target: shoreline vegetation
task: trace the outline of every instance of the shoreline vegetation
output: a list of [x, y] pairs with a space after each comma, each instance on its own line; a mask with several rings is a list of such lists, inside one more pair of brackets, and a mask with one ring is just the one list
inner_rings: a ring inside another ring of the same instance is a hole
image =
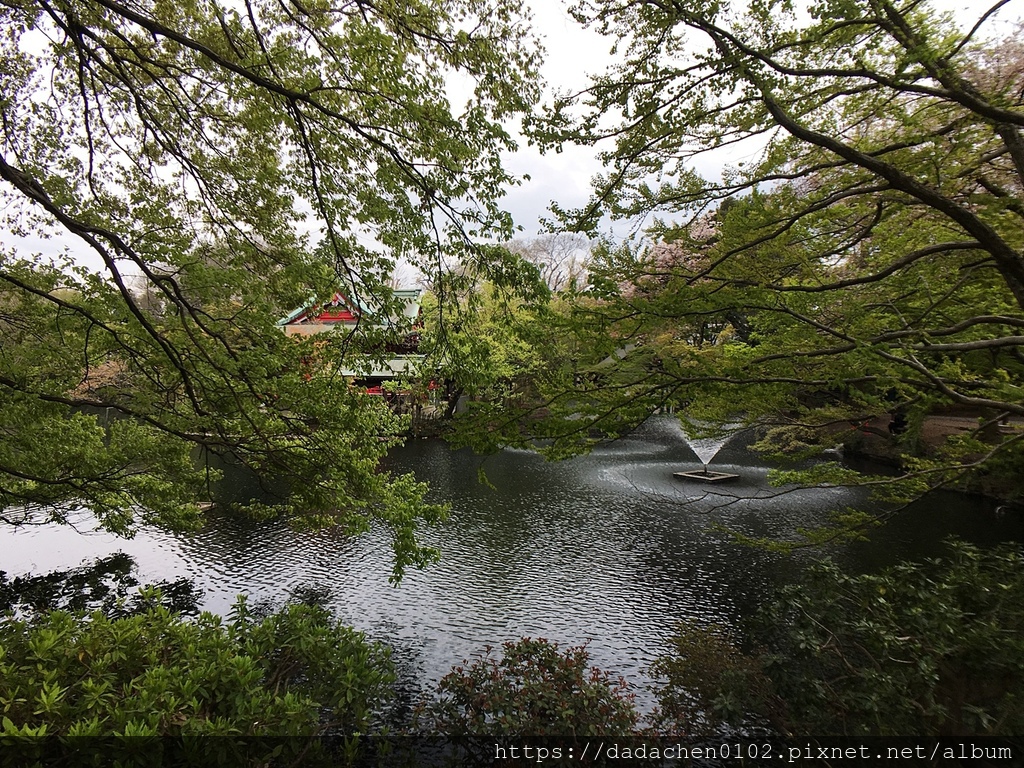
[[[838, 433], [845, 455], [900, 469], [906, 468], [908, 458], [936, 456], [951, 438], [962, 436], [978, 436], [983, 440], [1024, 433], [1024, 419], [993, 420], [985, 414], [955, 413], [929, 415], [922, 420], [918, 433], [906, 441], [890, 433], [891, 417], [877, 417]], [[976, 494], [1003, 501], [1021, 502], [1021, 489], [1019, 481], [1005, 474], [992, 477], [984, 475], [971, 477], [963, 482], [951, 484], [951, 488], [962, 492]]]
[[428, 689], [401, 693], [392, 648], [342, 624], [309, 592], [281, 606], [251, 605], [241, 597], [226, 617], [196, 610], [196, 592], [172, 596], [144, 587], [133, 598], [123, 562], [106, 566], [117, 579], [109, 591], [78, 568], [66, 575], [91, 584], [102, 609], [56, 607], [65, 596], [51, 578], [8, 584], [56, 599], [51, 607], [38, 602], [27, 616], [0, 621], [0, 697], [5, 702], [0, 734], [3, 765], [108, 764], [115, 758], [130, 766], [207, 765], [368, 765], [381, 756], [390, 765], [493, 766], [495, 743], [580, 750], [588, 743], [617, 743], [630, 751], [587, 764], [645, 765], [651, 746], [720, 746], [750, 739], [784, 752], [799, 746], [863, 743], [900, 749], [913, 740], [972, 742], [990, 750], [979, 757], [1019, 755], [1023, 712], [1018, 698], [1024, 682], [1018, 648], [1024, 625], [1024, 557], [1017, 546], [987, 550], [952, 541], [941, 559], [895, 565], [878, 573], [849, 577], [828, 561], [812, 565], [750, 616], [744, 639], [720, 625], [681, 624], [653, 666], [657, 707], [645, 715], [637, 709], [633, 683], [593, 664], [586, 645], [572, 647], [528, 636], [481, 649]]

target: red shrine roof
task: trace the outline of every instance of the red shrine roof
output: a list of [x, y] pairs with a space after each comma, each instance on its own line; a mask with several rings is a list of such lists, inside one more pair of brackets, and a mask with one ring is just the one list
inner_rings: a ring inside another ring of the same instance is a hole
[[330, 300], [322, 305], [310, 303], [296, 309], [277, 323], [282, 326], [291, 326], [309, 323], [325, 324], [340, 323], [356, 323], [365, 309], [359, 306], [352, 307], [350, 303], [340, 292], [336, 292]]

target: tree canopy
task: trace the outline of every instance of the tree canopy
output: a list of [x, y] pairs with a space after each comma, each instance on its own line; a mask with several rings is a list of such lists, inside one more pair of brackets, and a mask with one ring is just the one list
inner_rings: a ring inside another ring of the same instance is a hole
[[[500, 165], [499, 154], [515, 145], [504, 125], [536, 100], [537, 48], [517, 6], [506, 0], [326, 3], [249, 0], [245, 3], [6, 0], [0, 4], [2, 225], [20, 238], [0, 252], [0, 508], [7, 522], [62, 517], [69, 505], [86, 503], [109, 529], [128, 533], [139, 520], [179, 526], [193, 524], [209, 477], [195, 467], [194, 449], [230, 455], [263, 476], [285, 479], [287, 492], [262, 501], [273, 510], [316, 524], [339, 522], [357, 531], [377, 520], [392, 528], [397, 571], [428, 556], [413, 541], [417, 522], [438, 516], [413, 478], [378, 472], [377, 461], [403, 425], [392, 414], [351, 392], [339, 371], [384, 354], [380, 336], [393, 302], [386, 281], [400, 256], [428, 270], [454, 255], [488, 268], [479, 238], [511, 236], [511, 219], [497, 204], [505, 186], [516, 182]], [[356, 333], [304, 341], [286, 338], [275, 325], [278, 318], [305, 301], [315, 304], [338, 291], [379, 311]], [[30, 253], [32, 241], [59, 235], [74, 242], [63, 258]]]
[[[560, 95], [534, 127], [535, 137], [552, 145], [579, 140], [602, 148], [607, 171], [594, 180], [593, 198], [580, 210], [558, 210], [566, 228], [597, 231], [606, 217], [646, 222], [644, 237], [604, 251], [590, 267], [591, 282], [563, 319], [563, 329], [579, 338], [572, 372], [537, 406], [555, 413], [531, 431], [555, 439], [554, 452], [586, 449], [596, 432], [619, 434], [661, 406], [683, 406], [694, 421], [770, 420], [788, 432], [774, 434], [774, 445], [835, 442], [836, 426], [894, 412], [912, 428], [935, 409], [957, 406], [993, 418], [1023, 415], [1024, 273], [1024, 53], [1011, 25], [999, 22], [1008, 4], [999, 2], [963, 26], [921, 1], [871, 0], [811, 3], [757, 2], [735, 6], [713, 2], [584, 0], [572, 12], [614, 40], [620, 61], [580, 92]], [[1019, 470], [1018, 433], [989, 444], [965, 435], [939, 463], [914, 466], [912, 492], [959, 477], [967, 466], [991, 468], [1003, 460]], [[813, 480], [851, 479], [833, 465]], [[720, 174], [697, 172], [724, 159], [733, 159]]]

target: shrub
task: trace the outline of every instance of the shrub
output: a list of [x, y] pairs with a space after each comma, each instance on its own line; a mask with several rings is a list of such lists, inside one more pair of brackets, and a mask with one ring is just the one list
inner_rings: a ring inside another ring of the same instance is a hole
[[483, 656], [457, 667], [439, 682], [436, 699], [422, 707], [417, 724], [453, 744], [474, 750], [483, 747], [492, 749], [495, 743], [524, 744], [543, 742], [556, 743], [567, 749], [596, 738], [625, 739], [635, 734], [639, 718], [625, 679], [617, 679], [589, 664], [589, 654], [584, 645], [564, 649], [544, 639], [523, 638], [503, 644], [500, 659], [489, 646]]
[[1024, 733], [1024, 586], [1024, 558], [1019, 550], [1008, 547], [986, 552], [964, 543], [955, 543], [948, 559], [901, 564], [877, 574], [848, 576], [828, 562], [812, 568], [805, 582], [787, 589], [765, 619], [777, 633], [775, 653], [766, 659], [766, 669], [788, 707], [792, 727], [800, 732], [827, 735], [900, 735], [923, 733], [951, 736], [980, 734], [1009, 735]]
[[1024, 558], [1018, 549], [1008, 547], [986, 552], [964, 543], [953, 543], [949, 559], [901, 564], [877, 574], [849, 576], [827, 561], [811, 567], [802, 582], [783, 589], [780, 596], [759, 618], [760, 632], [770, 649], [753, 656], [743, 654], [727, 638], [685, 629], [674, 640], [674, 651], [654, 664], [654, 671], [668, 678], [659, 695], [664, 720], [682, 728], [733, 720], [739, 712], [766, 716], [780, 732], [799, 737], [894, 736], [925, 734], [947, 737], [970, 735], [1015, 736], [1024, 733]]
[[293, 759], [317, 748], [323, 734], [336, 734], [346, 759], [352, 760], [361, 738], [389, 693], [394, 678], [387, 649], [367, 641], [360, 633], [335, 623], [325, 609], [293, 604], [263, 619], [254, 618], [241, 597], [227, 622], [207, 612], [188, 620], [159, 604], [159, 594], [148, 592], [149, 607], [133, 616], [114, 618], [57, 611], [31, 621], [10, 618], [0, 623], [0, 741], [8, 757], [15, 753], [51, 761], [77, 750], [86, 762], [107, 766], [122, 758], [136, 764], [173, 764], [177, 758], [205, 765], [271, 762], [276, 757]]
[[681, 623], [671, 640], [673, 650], [651, 664], [650, 673], [663, 681], [655, 690], [659, 705], [651, 719], [662, 736], [677, 738], [706, 738], [715, 734], [724, 725], [747, 726], [769, 718], [777, 703], [772, 693], [772, 684], [764, 672], [762, 659], [742, 652], [728, 633], [719, 626], [700, 628]]

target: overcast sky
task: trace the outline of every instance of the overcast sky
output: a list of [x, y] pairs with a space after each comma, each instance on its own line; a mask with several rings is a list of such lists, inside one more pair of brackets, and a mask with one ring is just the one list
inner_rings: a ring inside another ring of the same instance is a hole
[[[517, 175], [530, 175], [530, 180], [510, 191], [504, 202], [526, 237], [537, 235], [542, 219], [550, 217], [549, 206], [552, 201], [557, 201], [565, 208], [580, 207], [588, 198], [591, 178], [600, 171], [600, 165], [595, 158], [596, 150], [588, 147], [567, 147], [562, 152], [543, 155], [524, 141], [520, 141], [520, 151], [514, 156], [506, 158], [507, 168]], [[567, 5], [563, 0], [534, 0], [532, 4], [533, 24], [545, 47], [545, 62], [542, 73], [548, 85], [549, 92], [582, 89], [588, 81], [588, 76], [603, 72], [611, 60], [609, 49], [612, 41], [584, 28], [569, 16], [565, 9]]]
[[[594, 148], [570, 147], [558, 154], [553, 152], [543, 155], [523, 141], [519, 153], [507, 159], [507, 167], [515, 173], [532, 177], [521, 186], [511, 190], [503, 202], [523, 231], [521, 236], [528, 237], [538, 234], [542, 219], [549, 218], [549, 205], [554, 199], [564, 208], [581, 207], [588, 199], [591, 179], [602, 170]], [[568, 15], [566, 0], [531, 0], [534, 27], [540, 34], [547, 50], [543, 71], [549, 90], [582, 89], [588, 83], [588, 76], [603, 72], [612, 60], [609, 49], [612, 41], [582, 27]], [[696, 169], [708, 179], [717, 176], [725, 164], [753, 160], [763, 146], [763, 142], [759, 140], [743, 147], [701, 157]], [[996, 1], [979, 4], [966, 0], [931, 0], [932, 6], [953, 12], [966, 30]], [[1011, 20], [1020, 15], [1020, 2], [1011, 0], [997, 18], [986, 25], [981, 35], [1012, 35]], [[616, 236], [629, 234], [631, 226], [624, 224], [615, 226], [611, 233]]]

